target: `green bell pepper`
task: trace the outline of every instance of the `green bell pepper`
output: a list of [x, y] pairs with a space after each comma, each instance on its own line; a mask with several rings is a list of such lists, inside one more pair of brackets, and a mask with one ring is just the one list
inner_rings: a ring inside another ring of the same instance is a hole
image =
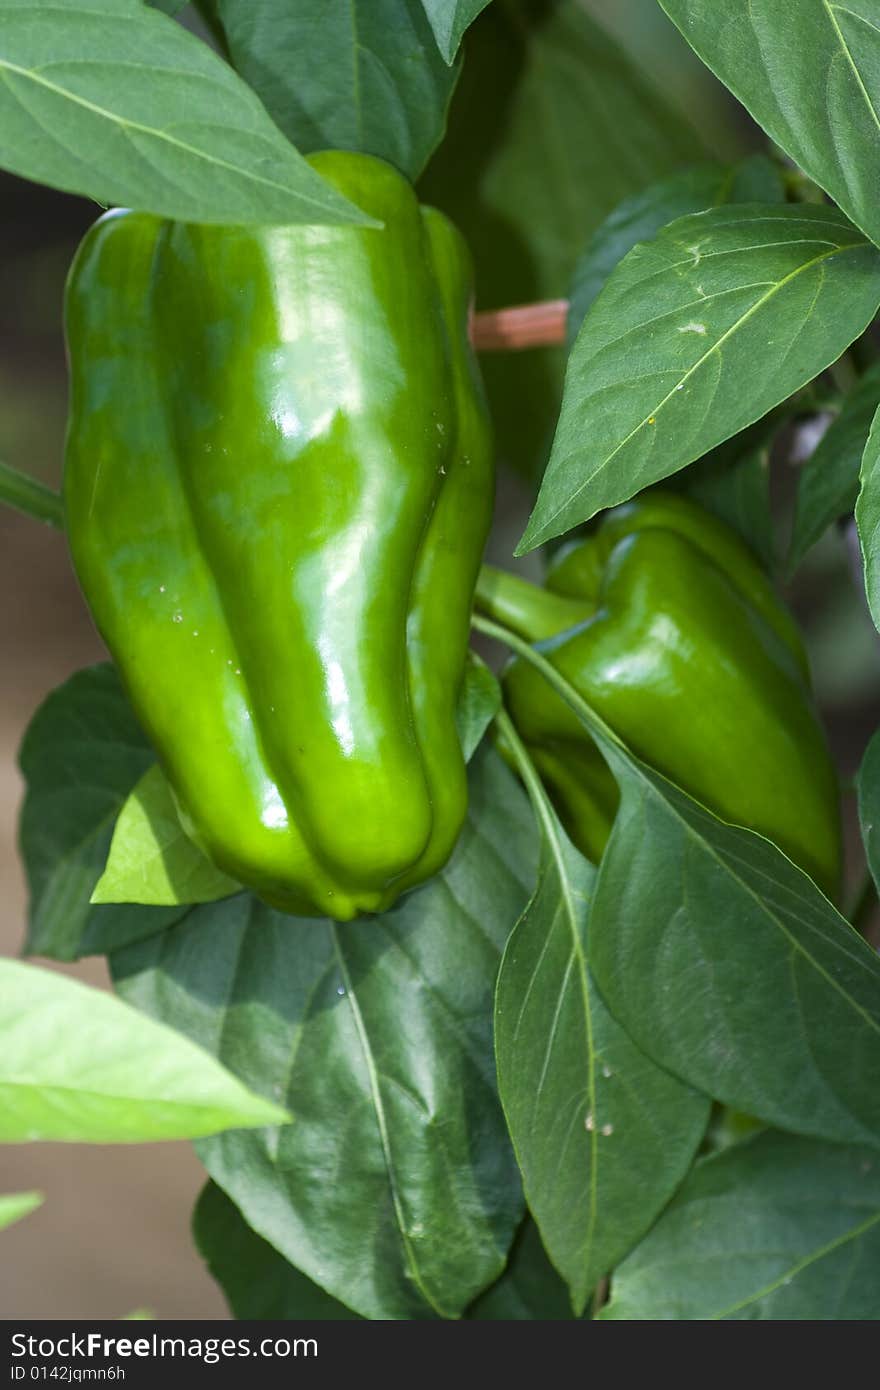
[[[592, 533], [557, 553], [542, 589], [510, 575], [485, 568], [478, 589], [478, 606], [536, 646], [632, 750], [723, 819], [765, 834], [833, 896], [840, 882], [841, 842], [837, 778], [811, 696], [807, 661], [796, 625], [752, 554], [726, 525], [682, 496], [655, 491], [605, 513]], [[510, 715], [549, 789], [572, 840], [593, 861], [600, 858], [619, 802], [616, 785], [598, 750], [571, 709], [530, 662], [520, 657], [510, 663], [502, 681]]]
[[110, 212], [87, 234], [71, 272], [65, 309], [72, 385], [64, 490], [70, 550], [83, 592], [172, 787], [185, 830], [221, 869], [286, 912], [344, 919], [382, 909], [443, 866], [455, 843], [466, 811], [465, 770], [454, 719], [467, 648], [473, 589], [490, 520], [494, 487], [487, 413], [468, 335], [472, 269], [462, 237], [439, 212], [420, 206], [407, 180], [379, 159], [334, 150], [309, 161], [329, 182], [383, 224], [382, 229], [332, 226], [214, 227], [171, 223], [138, 212]]

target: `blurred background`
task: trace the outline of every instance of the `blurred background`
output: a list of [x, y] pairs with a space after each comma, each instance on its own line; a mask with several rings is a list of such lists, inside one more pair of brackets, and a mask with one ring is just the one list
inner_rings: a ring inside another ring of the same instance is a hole
[[[37, 1188], [45, 1194], [45, 1207], [0, 1235], [0, 1318], [115, 1318], [144, 1307], [160, 1318], [221, 1318], [226, 1307], [191, 1245], [188, 1219], [203, 1176], [188, 1144], [133, 1147], [25, 1146], [0, 1148], [0, 1192]], [[57, 487], [60, 481], [66, 404], [62, 311], [64, 277], [78, 240], [100, 210], [95, 205], [0, 174], [0, 459]], [[15, 956], [22, 950], [27, 892], [16, 848], [16, 823], [22, 790], [15, 757], [26, 726], [41, 700], [74, 671], [105, 656], [80, 597], [60, 534], [0, 505], [0, 954]], [[834, 532], [815, 550], [790, 596], [806, 630], [818, 693], [846, 785], [880, 716], [880, 654], [878, 640], [854, 581], [844, 532]], [[697, 122], [705, 145], [716, 157], [733, 158], [760, 145], [748, 121], [683, 44], [653, 0], [581, 0], [642, 69], [642, 79], [682, 115]], [[592, 197], [572, 196], [573, 216], [561, 223], [556, 193], [523, 208], [525, 217], [552, 224], [562, 252], [508, 285], [492, 284], [481, 306], [566, 294], [565, 264], [572, 264], [598, 222], [631, 187], [614, 190], [620, 170], [603, 167], [610, 160], [588, 105], [569, 100], [565, 142], [591, 169]], [[520, 456], [508, 449], [501, 443], [510, 466], [502, 472], [491, 559], [506, 565], [529, 511], [533, 484]], [[500, 78], [506, 96], [492, 139], [502, 143], [518, 119], [516, 93], [531, 77], [521, 53]], [[477, 58], [470, 69], [485, 74], [504, 58], [492, 5], [471, 40]], [[774, 492], [783, 531], [796, 465], [783, 460], [774, 464]], [[464, 81], [454, 106], [449, 147], [454, 152], [470, 117], [473, 94]], [[104, 961], [92, 959], [60, 969], [107, 988]], [[596, 72], [566, 76], [595, 103], [607, 101]], [[845, 794], [852, 878], [858, 871], [854, 797]], [[428, 174], [429, 190], [441, 202], [445, 177], [442, 158]], [[469, 205], [479, 211], [491, 190], [482, 153], [480, 195]], [[516, 369], [535, 379], [545, 368], [529, 353]], [[496, 215], [486, 221], [496, 250], [505, 235]], [[606, 73], [612, 60], [604, 47], [598, 59]]]

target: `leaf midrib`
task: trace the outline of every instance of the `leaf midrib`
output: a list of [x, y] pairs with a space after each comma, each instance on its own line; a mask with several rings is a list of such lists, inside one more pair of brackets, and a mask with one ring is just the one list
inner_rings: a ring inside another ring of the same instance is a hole
[[862, 16], [857, 14], [844, 5], [831, 4], [829, 0], [822, 0], [823, 5], [836, 36], [843, 54], [851, 69], [870, 116], [880, 132], [880, 115], [871, 98], [852, 53], [836, 18], [835, 12], [845, 13], [858, 22], [863, 22], [870, 30], [879, 28]]
[[130, 141], [136, 133], [168, 145], [238, 177], [279, 192], [290, 198], [294, 197], [311, 206], [326, 211], [328, 205], [308, 192], [292, 189], [283, 183], [256, 172], [251, 168], [246, 170], [242, 167], [158, 129], [126, 118], [39, 75], [32, 69], [27, 69], [0, 57], [0, 78], [4, 79], [11, 96], [17, 100], [5, 74], [11, 73], [45, 88], [53, 94], [81, 107], [119, 129]]
[[586, 1264], [593, 1244], [598, 1216], [598, 1167], [599, 1159], [598, 1138], [595, 1046], [592, 1013], [586, 962], [577, 927], [575, 896], [570, 886], [565, 866], [565, 859], [554, 816], [550, 811], [543, 788], [539, 781], [536, 787], [531, 788], [533, 805], [541, 825], [562, 886], [560, 908], [569, 924], [572, 941], [572, 953], [566, 970], [570, 970], [572, 957], [576, 963], [584, 1015], [587, 1051], [587, 1091], [590, 1110], [594, 1122], [592, 1129], [587, 1131], [590, 1156], [589, 1189], [589, 1213], [585, 1241], [587, 1255]]
[[442, 1316], [456, 1316], [455, 1311], [443, 1308], [426, 1286], [414, 1245], [408, 1233], [402, 1199], [394, 1165], [389, 1131], [381, 1089], [380, 1079], [365, 1023], [341, 947], [337, 925], [331, 922], [330, 931], [334, 951], [367, 1070], [375, 1117], [384, 1159], [398, 1231], [413, 1281], [426, 1303]]
[[[776, 282], [732, 325], [706, 351], [683, 375], [672, 389], [647, 413], [559, 506], [545, 518], [539, 530], [527, 537], [530, 544], [536, 545], [554, 533], [552, 529], [559, 517], [567, 513], [580, 496], [606, 471], [616, 457], [660, 412], [676, 395], [679, 385], [683, 386], [732, 337], [777, 294], [798, 277], [834, 256], [867, 245], [863, 237], [851, 243], [840, 244], [802, 264]], [[567, 454], [560, 462], [562, 466], [581, 451]], [[705, 302], [711, 304], [713, 296], [709, 296]]]
[[711, 1314], [709, 1320], [721, 1320], [765, 1298], [790, 1281], [805, 1269], [818, 1262], [846, 1244], [859, 1238], [880, 1222], [880, 1211], [876, 1213], [857, 1226], [852, 1228], [790, 1266], [781, 1274], [760, 1289], [717, 1313]]

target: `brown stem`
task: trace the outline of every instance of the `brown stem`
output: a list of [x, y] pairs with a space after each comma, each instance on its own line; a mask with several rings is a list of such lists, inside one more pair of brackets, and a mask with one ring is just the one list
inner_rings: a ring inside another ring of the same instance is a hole
[[609, 1298], [610, 1282], [608, 1277], [603, 1277], [597, 1285], [593, 1295], [591, 1309], [591, 1316], [595, 1318], [603, 1306], [607, 1303]]
[[566, 322], [569, 305], [567, 300], [562, 299], [475, 313], [471, 318], [471, 338], [476, 351], [517, 351], [537, 347], [564, 344], [566, 336]]

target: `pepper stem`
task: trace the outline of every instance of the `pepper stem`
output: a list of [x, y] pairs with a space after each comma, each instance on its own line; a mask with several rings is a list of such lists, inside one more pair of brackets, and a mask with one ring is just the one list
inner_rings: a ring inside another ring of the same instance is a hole
[[64, 516], [63, 503], [60, 495], [35, 479], [0, 462], [0, 501], [36, 519], [64, 530]]
[[477, 611], [502, 624], [529, 642], [536, 642], [555, 635], [587, 620], [594, 612], [592, 606], [582, 601], [550, 592], [519, 577], [484, 563], [479, 573], [475, 594], [475, 607]]

